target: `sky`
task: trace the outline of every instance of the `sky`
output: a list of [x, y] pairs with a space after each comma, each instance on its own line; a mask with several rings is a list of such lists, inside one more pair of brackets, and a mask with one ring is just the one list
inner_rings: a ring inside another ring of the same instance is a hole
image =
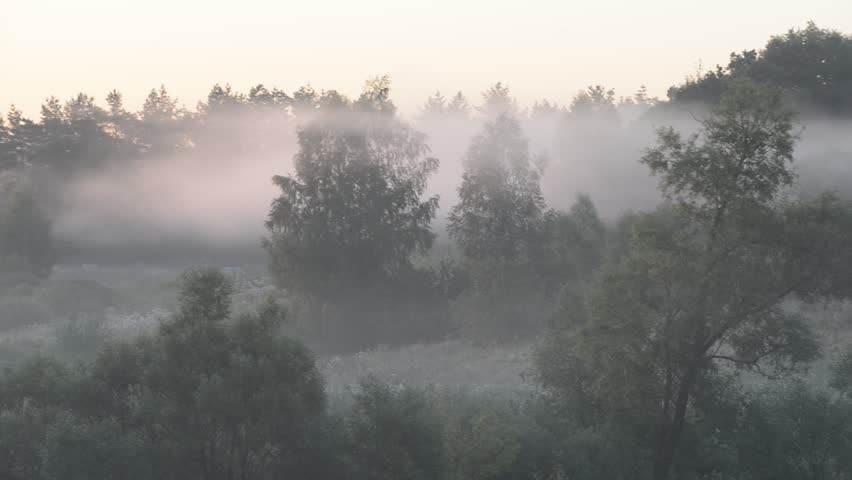
[[3, 111], [13, 102], [27, 114], [37, 118], [40, 105], [49, 94], [65, 99], [81, 91], [95, 96], [102, 105], [109, 90], [121, 90], [130, 109], [138, 109], [149, 89], [163, 85], [191, 109], [215, 83], [228, 83], [242, 92], [258, 82], [290, 92], [308, 82], [317, 89], [336, 89], [355, 97], [366, 78], [388, 73], [393, 81], [393, 97], [403, 113], [415, 114], [427, 96], [437, 90], [448, 96], [460, 90], [476, 103], [480, 92], [498, 80], [508, 84], [522, 105], [543, 98], [565, 104], [584, 86], [601, 83], [616, 90], [617, 95], [630, 95], [644, 84], [653, 95], [664, 96], [667, 88], [698, 69], [726, 63], [730, 52], [762, 47], [770, 36], [815, 20], [818, 26], [852, 33], [852, 1], [848, 0], [611, 0], [607, 1], [541, 0], [324, 0], [280, 1], [155, 0], [0, 0], [0, 107]]

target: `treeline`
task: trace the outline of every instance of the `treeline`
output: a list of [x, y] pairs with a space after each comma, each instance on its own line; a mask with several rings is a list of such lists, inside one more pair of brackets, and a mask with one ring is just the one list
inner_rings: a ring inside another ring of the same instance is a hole
[[727, 87], [733, 81], [746, 79], [774, 86], [785, 91], [794, 102], [797, 110], [807, 113], [824, 113], [847, 116], [852, 112], [852, 97], [849, 86], [852, 81], [852, 37], [833, 30], [820, 29], [812, 21], [803, 29], [792, 29], [785, 34], [772, 37], [763, 50], [746, 50], [739, 53], [731, 53], [729, 63], [706, 72], [698, 72], [681, 85], [674, 86], [668, 90], [669, 99], [677, 103], [713, 103], [719, 100]]

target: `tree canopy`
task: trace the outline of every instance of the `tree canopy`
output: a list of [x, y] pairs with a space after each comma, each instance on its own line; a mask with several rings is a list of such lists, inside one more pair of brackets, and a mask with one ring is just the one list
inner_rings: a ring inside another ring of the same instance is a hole
[[793, 116], [779, 92], [748, 83], [738, 83], [722, 100], [715, 112], [704, 121], [701, 131], [685, 140], [672, 129], [661, 129], [657, 147], [648, 150], [642, 161], [660, 178], [662, 191], [670, 202], [654, 212], [642, 215], [633, 227], [627, 252], [608, 263], [585, 301], [572, 303], [565, 313], [565, 329], [538, 358], [542, 382], [561, 394], [577, 412], [577, 422], [615, 428], [621, 446], [647, 451], [648, 474], [660, 480], [677, 476], [679, 451], [695, 418], [705, 409], [727, 397], [728, 376], [744, 369], [771, 376], [803, 364], [815, 357], [818, 348], [808, 324], [797, 314], [785, 309], [783, 301], [793, 296], [804, 300], [846, 293], [847, 277], [835, 261], [845, 256], [851, 209], [829, 194], [811, 201], [785, 199], [783, 193], [795, 178], [792, 170]]
[[365, 91], [349, 110], [318, 118], [298, 132], [299, 151], [295, 158], [294, 176], [275, 176], [274, 181], [283, 193], [274, 201], [267, 224], [271, 235], [264, 243], [272, 258], [272, 268], [282, 285], [315, 293], [327, 293], [343, 287], [377, 280], [409, 266], [412, 254], [429, 249], [435, 236], [429, 226], [436, 212], [438, 197], [422, 199], [428, 177], [437, 169], [438, 160], [430, 157], [424, 136], [395, 117], [395, 109], [387, 97], [389, 85], [385, 78], [367, 84]]
[[785, 34], [772, 37], [763, 49], [731, 53], [728, 65], [705, 73], [700, 73], [684, 83], [669, 90], [669, 98], [676, 103], [691, 102], [714, 103], [719, 100], [730, 82], [739, 79], [748, 79], [782, 89], [797, 102], [799, 108], [808, 111], [815, 110], [836, 114], [849, 114], [852, 110], [852, 57], [852, 37], [831, 29], [822, 29], [810, 21], [804, 29], [791, 29]]

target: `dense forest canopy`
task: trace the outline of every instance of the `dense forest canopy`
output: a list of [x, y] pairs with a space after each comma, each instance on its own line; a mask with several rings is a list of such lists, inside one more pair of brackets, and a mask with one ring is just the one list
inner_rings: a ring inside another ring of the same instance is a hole
[[[37, 120], [13, 108], [0, 122], [0, 479], [271, 479], [276, 478], [456, 480], [671, 479], [852, 479], [852, 170], [852, 143], [842, 128], [852, 126], [852, 37], [811, 24], [770, 39], [763, 49], [732, 54], [730, 63], [671, 87], [667, 99], [650, 98], [645, 88], [626, 98], [603, 85], [589, 86], [564, 105], [545, 98], [525, 108], [500, 81], [470, 100], [461, 92], [435, 92], [413, 118], [398, 112], [387, 75], [369, 79], [357, 99], [305, 85], [291, 92], [258, 83], [245, 94], [219, 83], [190, 111], [163, 86], [151, 90], [139, 112], [126, 109], [121, 92], [110, 91], [103, 106], [88, 94], [45, 100]], [[490, 378], [473, 372], [479, 357], [489, 357]], [[495, 388], [496, 378], [508, 378], [509, 388]], [[395, 373], [407, 362], [411, 377]]]

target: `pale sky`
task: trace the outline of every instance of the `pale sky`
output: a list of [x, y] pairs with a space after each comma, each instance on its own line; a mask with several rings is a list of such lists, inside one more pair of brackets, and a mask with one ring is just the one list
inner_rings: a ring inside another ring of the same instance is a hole
[[120, 89], [131, 109], [138, 109], [148, 90], [163, 84], [191, 109], [214, 83], [228, 83], [242, 92], [257, 82], [291, 91], [308, 82], [318, 90], [335, 88], [354, 97], [367, 77], [388, 73], [394, 81], [394, 98], [406, 114], [415, 113], [427, 95], [439, 89], [447, 96], [460, 89], [476, 104], [480, 92], [496, 81], [506, 82], [523, 105], [543, 97], [566, 104], [578, 89], [600, 82], [627, 96], [645, 83], [652, 94], [664, 96], [667, 87], [695, 71], [699, 61], [707, 67], [726, 62], [730, 51], [762, 47], [770, 36], [813, 20], [820, 26], [852, 33], [852, 0], [581, 0], [385, 0], [233, 1], [145, 0], [0, 0], [0, 108], [3, 112], [13, 102], [34, 118], [43, 99], [52, 94], [65, 99], [80, 91], [94, 95], [101, 105], [109, 89]]

